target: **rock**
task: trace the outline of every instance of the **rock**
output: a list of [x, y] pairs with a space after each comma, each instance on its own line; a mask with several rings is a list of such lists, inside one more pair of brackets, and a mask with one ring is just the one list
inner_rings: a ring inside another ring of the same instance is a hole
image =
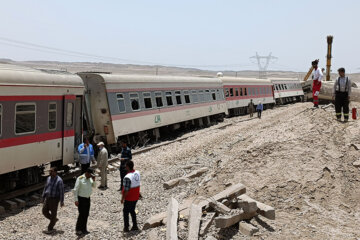
[[256, 227], [246, 222], [242, 221], [241, 223], [240, 221], [239, 227], [239, 231], [243, 234], [248, 236], [252, 236], [255, 233], [259, 231], [260, 230]]
[[358, 161], [353, 162], [353, 166], [356, 167], [360, 167], [360, 160], [356, 160]]
[[148, 235], [147, 239], [150, 240], [158, 240], [159, 238], [159, 237], [157, 229], [152, 229], [148, 234]]

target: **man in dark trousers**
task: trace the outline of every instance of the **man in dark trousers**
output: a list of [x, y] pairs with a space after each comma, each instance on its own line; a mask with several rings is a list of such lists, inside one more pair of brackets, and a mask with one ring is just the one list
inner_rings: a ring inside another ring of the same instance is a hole
[[261, 118], [261, 114], [263, 110], [263, 104], [260, 102], [259, 102], [256, 108], [258, 114], [258, 118]]
[[121, 163], [119, 170], [120, 170], [120, 174], [121, 182], [119, 191], [121, 191], [123, 186], [123, 180], [127, 172], [126, 167], [125, 169], [126, 163], [127, 161], [132, 160], [132, 157], [131, 148], [127, 146], [127, 143], [124, 139], [122, 142], [122, 148], [121, 155], [120, 159]]
[[129, 213], [131, 214], [133, 225], [130, 231], [134, 231], [138, 230], [137, 222], [136, 218], [136, 214], [135, 210], [136, 204], [140, 197], [140, 174], [138, 171], [134, 170], [134, 163], [130, 160], [128, 161], [127, 161], [125, 165], [127, 173], [124, 179], [124, 184], [122, 192], [122, 196], [121, 203], [124, 204], [123, 212], [124, 218], [124, 232], [129, 232]]
[[253, 100], [251, 99], [248, 105], [248, 111], [250, 115], [250, 118], [253, 117], [254, 107]]
[[50, 220], [47, 233], [50, 233], [54, 231], [54, 227], [57, 221], [58, 221], [57, 215], [58, 205], [60, 201], [60, 206], [63, 207], [64, 205], [64, 191], [63, 180], [57, 174], [57, 168], [53, 166], [50, 170], [50, 175], [47, 179], [42, 196], [42, 202], [44, 203], [42, 211], [43, 215]]
[[89, 140], [86, 136], [83, 141], [83, 143], [78, 146], [79, 160], [81, 167], [81, 173], [84, 174], [89, 167], [91, 162], [95, 162], [94, 154], [94, 150], [92, 144], [90, 144]]
[[75, 204], [78, 208], [79, 213], [76, 225], [76, 233], [77, 235], [88, 234], [87, 227], [87, 222], [89, 214], [90, 208], [90, 197], [92, 193], [92, 189], [96, 187], [95, 177], [94, 172], [92, 168], [88, 168], [85, 173], [77, 178], [74, 189], [73, 189]]
[[335, 104], [336, 116], [338, 121], [341, 121], [341, 116], [343, 111], [344, 118], [344, 122], [347, 122], [349, 118], [349, 103], [351, 91], [351, 83], [350, 79], [346, 76], [345, 75], [345, 69], [343, 68], [339, 68], [338, 70], [339, 76], [336, 80], [334, 84], [333, 91], [333, 99], [335, 96]]

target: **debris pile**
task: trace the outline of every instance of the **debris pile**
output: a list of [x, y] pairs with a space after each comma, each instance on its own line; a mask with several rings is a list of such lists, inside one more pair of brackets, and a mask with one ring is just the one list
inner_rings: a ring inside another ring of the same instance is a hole
[[160, 213], [149, 218], [142, 229], [144, 230], [166, 224], [166, 240], [178, 239], [178, 225], [182, 226], [187, 225], [187, 237], [192, 240], [209, 235], [209, 230], [212, 225], [219, 229], [227, 228], [239, 223], [239, 230], [243, 235], [251, 236], [260, 230], [248, 221], [256, 216], [260, 215], [271, 220], [275, 220], [275, 209], [272, 207], [257, 201], [246, 195], [246, 189], [244, 185], [238, 183], [211, 197], [200, 201], [189, 201], [179, 206], [178, 201], [174, 198], [170, 198], [167, 212]]

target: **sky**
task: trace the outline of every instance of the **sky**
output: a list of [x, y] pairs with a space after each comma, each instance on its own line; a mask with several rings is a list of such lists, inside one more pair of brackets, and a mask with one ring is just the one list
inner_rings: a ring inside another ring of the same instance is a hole
[[9, 58], [17, 61], [36, 60], [75, 62], [79, 61], [120, 63], [190, 67], [213, 70], [258, 70], [256, 59], [250, 58], [257, 53], [262, 56], [266, 56], [270, 53], [278, 59], [271, 60], [269, 70], [286, 70], [307, 72], [313, 59], [320, 59], [320, 67], [325, 67], [327, 46], [326, 35], [334, 35], [332, 68], [334, 73], [338, 67], [345, 67], [349, 73], [360, 72], [360, 48], [358, 44], [360, 36], [360, 29], [358, 25], [360, 21], [360, 0], [319, 0], [315, 1], [305, 0], [300, 1], [290, 0], [156, 0], [130, 0], [126, 1], [118, 0], [61, 0], [56, 1], [42, 0], [0, 0], [0, 58]]

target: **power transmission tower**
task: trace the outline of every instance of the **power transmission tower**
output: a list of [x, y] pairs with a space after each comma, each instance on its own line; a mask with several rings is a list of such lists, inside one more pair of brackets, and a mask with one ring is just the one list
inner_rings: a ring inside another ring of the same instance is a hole
[[276, 60], [279, 58], [272, 56], [272, 55], [271, 51], [270, 54], [267, 56], [259, 56], [257, 52], [256, 51], [256, 55], [249, 58], [252, 59], [256, 59], [259, 69], [259, 78], [266, 78], [267, 73], [267, 69], [269, 65], [271, 60]]

